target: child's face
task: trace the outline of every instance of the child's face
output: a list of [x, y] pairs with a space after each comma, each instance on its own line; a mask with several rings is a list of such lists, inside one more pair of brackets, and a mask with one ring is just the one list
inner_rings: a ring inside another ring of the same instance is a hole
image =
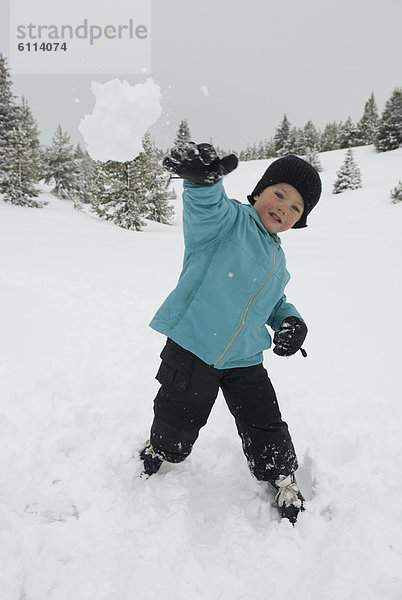
[[304, 204], [303, 199], [299, 192], [292, 185], [285, 183], [279, 183], [266, 188], [259, 194], [255, 196], [255, 200], [254, 207], [265, 229], [271, 234], [283, 232], [289, 229], [299, 220], [303, 213], [304, 209]]

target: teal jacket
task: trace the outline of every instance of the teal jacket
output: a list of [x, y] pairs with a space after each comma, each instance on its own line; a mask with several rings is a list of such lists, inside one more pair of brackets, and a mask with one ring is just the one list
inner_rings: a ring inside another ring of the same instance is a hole
[[283, 320], [290, 315], [302, 318], [293, 305], [287, 302], [283, 291], [290, 278], [279, 236], [269, 234], [263, 226], [253, 206], [238, 203], [227, 197], [221, 180], [211, 186], [201, 186], [185, 180], [183, 196], [183, 225], [185, 248], [183, 267], [176, 287], [166, 299], [150, 323], [151, 328], [165, 335], [209, 364], [219, 369], [249, 366], [261, 363], [263, 359], [262, 351], [271, 346], [271, 337], [266, 326], [277, 331]]

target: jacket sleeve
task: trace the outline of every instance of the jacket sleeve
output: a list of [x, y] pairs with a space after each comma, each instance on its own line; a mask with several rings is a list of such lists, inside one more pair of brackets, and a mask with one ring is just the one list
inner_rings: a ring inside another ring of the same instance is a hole
[[302, 317], [295, 307], [295, 306], [288, 302], [284, 293], [281, 298], [274, 307], [271, 314], [266, 323], [275, 331], [278, 331], [283, 320], [290, 316], [294, 316], [304, 321]]
[[223, 238], [236, 219], [237, 210], [237, 204], [228, 198], [225, 192], [221, 178], [217, 183], [206, 186], [198, 185], [184, 179], [183, 204], [183, 228], [185, 243], [188, 248], [195, 248], [199, 245], [214, 243]]

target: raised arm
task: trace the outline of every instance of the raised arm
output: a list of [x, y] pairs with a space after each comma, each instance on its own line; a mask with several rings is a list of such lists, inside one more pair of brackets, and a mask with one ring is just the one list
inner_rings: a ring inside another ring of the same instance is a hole
[[189, 249], [194, 248], [198, 245], [212, 243], [224, 236], [236, 217], [236, 204], [227, 197], [222, 184], [222, 177], [236, 168], [238, 163], [237, 157], [232, 154], [220, 159], [217, 155], [215, 149], [209, 144], [195, 144], [191, 142], [178, 148], [172, 149], [169, 155], [164, 158], [163, 165], [169, 171], [184, 179], [183, 206], [183, 226], [186, 245]]

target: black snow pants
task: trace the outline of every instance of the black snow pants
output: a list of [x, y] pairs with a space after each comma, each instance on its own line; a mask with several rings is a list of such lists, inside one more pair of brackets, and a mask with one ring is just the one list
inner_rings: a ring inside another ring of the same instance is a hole
[[275, 392], [267, 373], [262, 364], [246, 367], [227, 369], [217, 369], [207, 364], [169, 339], [160, 355], [162, 361], [156, 377], [161, 386], [154, 401], [154, 419], [151, 430], [151, 443], [156, 453], [166, 461], [175, 463], [183, 461], [190, 453], [202, 427], [206, 423], [220, 388], [236, 423], [250, 470], [258, 480], [274, 482], [280, 474], [287, 475], [297, 470], [297, 459], [287, 425], [282, 419]]

